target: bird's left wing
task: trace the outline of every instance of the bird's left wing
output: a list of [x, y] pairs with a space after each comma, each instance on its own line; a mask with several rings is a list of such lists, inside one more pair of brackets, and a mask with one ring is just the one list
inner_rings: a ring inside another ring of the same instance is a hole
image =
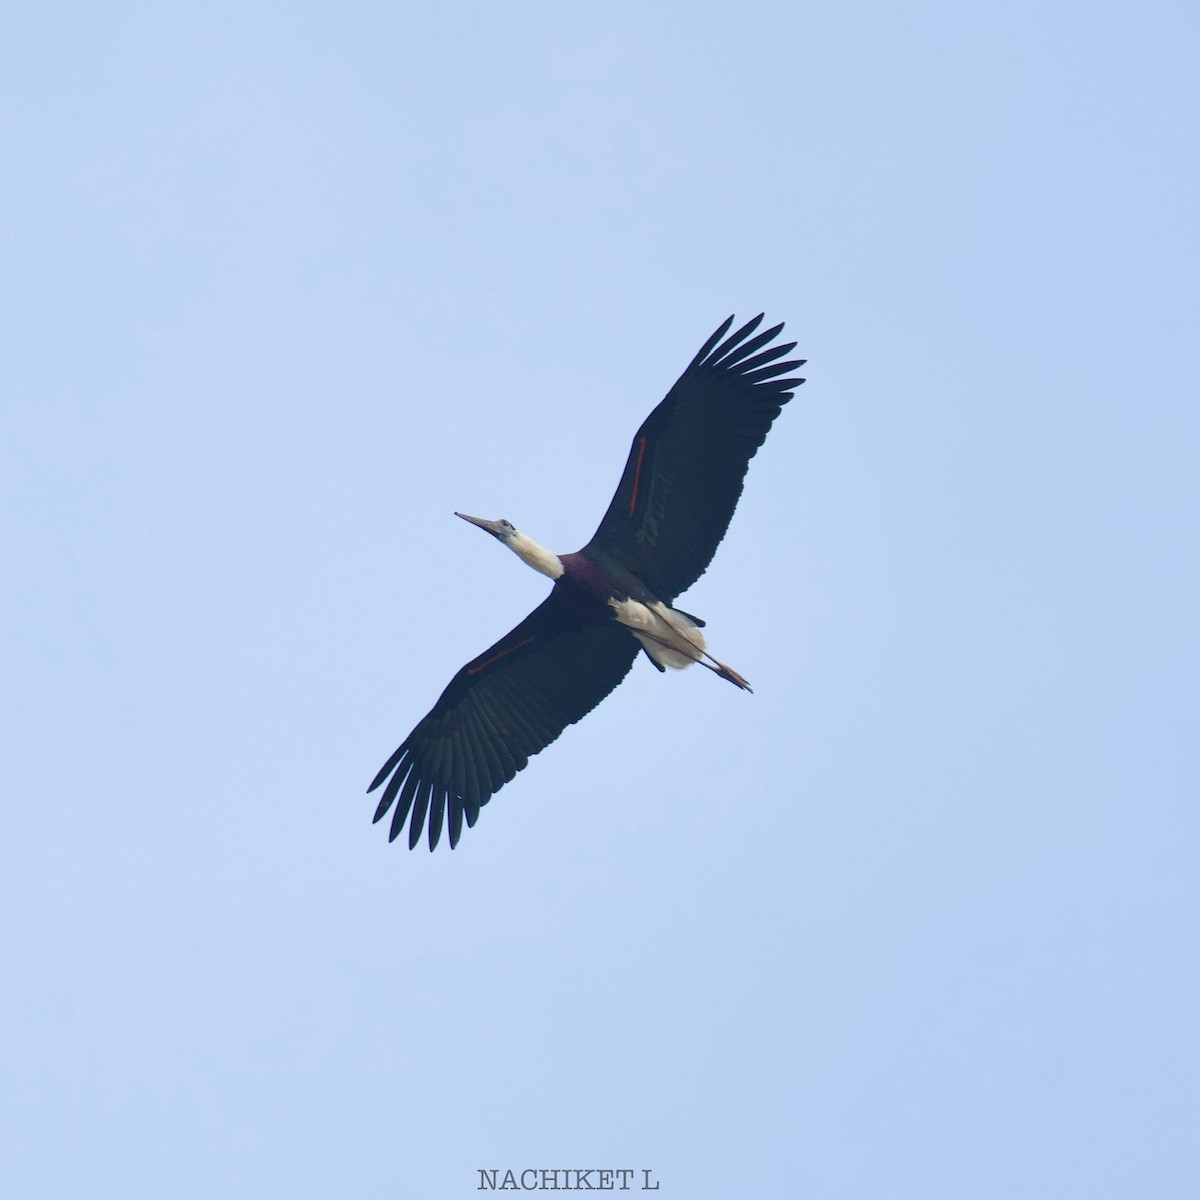
[[732, 518], [750, 461], [764, 441], [772, 423], [803, 378], [785, 377], [805, 360], [781, 361], [796, 343], [770, 344], [783, 328], [782, 323], [758, 334], [761, 314], [731, 334], [732, 316], [711, 335], [670, 391], [637, 430], [618, 488], [598, 529], [583, 553], [618, 565], [633, 573], [660, 599], [670, 604], [706, 570]]
[[387, 783], [373, 819], [378, 822], [396, 802], [388, 840], [396, 839], [410, 815], [409, 849], [418, 844], [427, 815], [429, 849], [436, 847], [448, 809], [450, 846], [457, 844], [464, 819], [473, 827], [482, 806], [536, 754], [556, 739], [564, 729], [587, 714], [623, 680], [638, 653], [638, 643], [617, 624], [582, 625], [557, 587], [528, 617], [454, 676], [435, 705], [377, 774], [368, 791]]

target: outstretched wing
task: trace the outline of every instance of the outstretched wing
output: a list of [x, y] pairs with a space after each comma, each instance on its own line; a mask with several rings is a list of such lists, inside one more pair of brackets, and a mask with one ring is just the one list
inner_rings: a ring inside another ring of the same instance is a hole
[[411, 850], [418, 842], [428, 813], [428, 840], [431, 851], [438, 842], [448, 809], [450, 846], [460, 840], [463, 818], [473, 827], [481, 807], [537, 753], [554, 741], [567, 726], [580, 720], [615, 688], [628, 672], [640, 647], [627, 631], [616, 624], [583, 625], [557, 587], [542, 604], [499, 641], [457, 673], [434, 706], [378, 773], [367, 792], [387, 783], [374, 816], [377, 823], [396, 802], [388, 840], [397, 838], [411, 812], [408, 841]]
[[711, 336], [663, 400], [646, 419], [635, 436], [622, 478], [603, 520], [583, 553], [617, 563], [634, 574], [658, 597], [669, 604], [704, 573], [728, 527], [741, 492], [749, 461], [763, 443], [772, 423], [803, 378], [779, 378], [806, 360], [776, 362], [794, 348], [795, 342], [765, 348], [784, 329], [782, 324], [751, 337], [763, 319], [762, 314], [725, 339], [732, 316]]

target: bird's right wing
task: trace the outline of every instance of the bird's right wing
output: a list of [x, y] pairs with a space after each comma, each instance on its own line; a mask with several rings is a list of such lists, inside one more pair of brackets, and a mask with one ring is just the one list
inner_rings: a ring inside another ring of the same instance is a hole
[[428, 812], [430, 850], [437, 846], [447, 809], [450, 817], [449, 838], [452, 848], [460, 838], [463, 819], [472, 827], [489, 798], [526, 766], [528, 759], [554, 741], [567, 726], [580, 720], [614, 689], [627, 674], [640, 648], [636, 640], [617, 624], [582, 625], [557, 588], [515, 628], [453, 676], [439, 700], [377, 774], [368, 792], [388, 781], [373, 819], [378, 822], [398, 800], [391, 822], [389, 841], [397, 838], [411, 812], [408, 841], [411, 850], [419, 841]]

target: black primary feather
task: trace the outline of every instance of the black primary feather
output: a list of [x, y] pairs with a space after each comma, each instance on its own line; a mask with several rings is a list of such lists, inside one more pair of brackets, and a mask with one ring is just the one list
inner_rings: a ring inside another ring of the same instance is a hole
[[411, 815], [408, 841], [411, 849], [418, 843], [427, 814], [430, 850], [436, 846], [447, 812], [451, 847], [460, 839], [463, 820], [473, 827], [482, 806], [535, 755], [556, 739], [567, 726], [580, 720], [613, 690], [629, 672], [640, 645], [618, 624], [581, 624], [576, 609], [558, 589], [516, 627], [454, 676], [433, 708], [383, 766], [367, 791], [374, 791], [388, 780], [373, 818], [378, 823], [396, 803], [388, 840], [396, 839]]
[[620, 483], [598, 529], [582, 553], [616, 563], [638, 577], [652, 593], [669, 604], [705, 572], [726, 532], [741, 493], [749, 462], [764, 441], [772, 423], [803, 378], [778, 378], [803, 365], [803, 359], [778, 362], [795, 347], [794, 341], [762, 349], [784, 329], [782, 324], [751, 337], [763, 320], [762, 313], [722, 341], [734, 320], [731, 316], [713, 334], [635, 435]]

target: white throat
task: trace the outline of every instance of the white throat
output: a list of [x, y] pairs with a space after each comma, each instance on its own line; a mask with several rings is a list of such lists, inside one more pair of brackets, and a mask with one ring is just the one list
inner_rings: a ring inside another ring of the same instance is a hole
[[564, 574], [565, 569], [559, 557], [520, 532], [515, 532], [505, 539], [505, 544], [525, 562], [541, 573], [556, 580]]

